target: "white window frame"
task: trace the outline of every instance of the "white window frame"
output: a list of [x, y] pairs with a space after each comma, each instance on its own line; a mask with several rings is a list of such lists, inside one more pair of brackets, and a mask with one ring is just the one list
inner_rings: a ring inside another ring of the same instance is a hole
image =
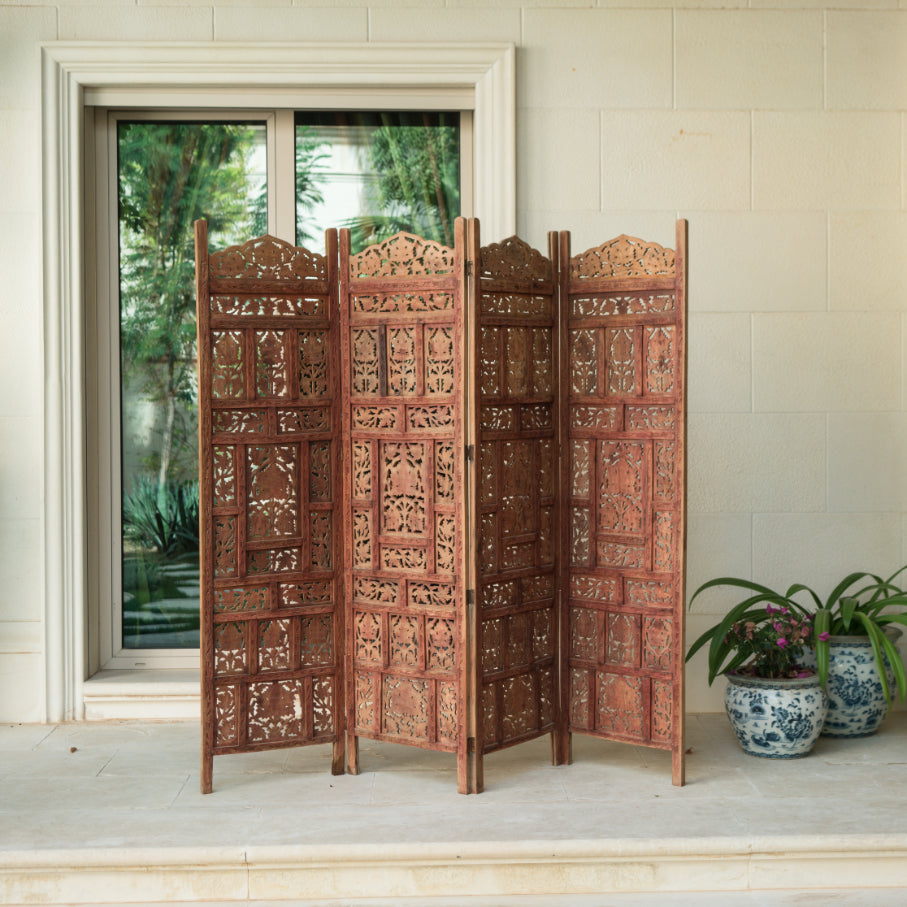
[[111, 42], [100, 44], [59, 42], [42, 46], [44, 294], [45, 393], [44, 398], [44, 539], [45, 721], [85, 718], [85, 681], [99, 666], [98, 640], [91, 630], [88, 572], [87, 508], [99, 497], [88, 481], [85, 358], [88, 332], [86, 298], [91, 277], [85, 268], [86, 227], [92, 216], [92, 199], [85, 192], [87, 106], [147, 108], [341, 108], [371, 107], [473, 110], [473, 211], [481, 220], [485, 239], [500, 239], [515, 233], [515, 50], [510, 44], [296, 44], [155, 44]]
[[[125, 648], [122, 644], [123, 616], [122, 584], [121, 457], [121, 374], [118, 223], [117, 127], [120, 122], [198, 120], [210, 122], [258, 122], [267, 128], [267, 158], [270, 173], [277, 169], [275, 111], [194, 110], [154, 110], [87, 107], [86, 112], [86, 199], [93, 199], [95, 209], [86, 222], [86, 353], [90, 367], [86, 370], [87, 478], [89, 487], [96, 490], [89, 500], [87, 525], [89, 654], [88, 671], [181, 669], [192, 671], [198, 668], [198, 648], [172, 649]], [[276, 235], [277, 211], [274, 179], [268, 181], [268, 231]], [[290, 193], [289, 204], [282, 205], [281, 218], [284, 222], [296, 196]]]
[[[92, 107], [86, 107], [86, 198], [94, 199], [94, 209], [86, 225], [86, 352], [91, 367], [86, 371], [87, 477], [89, 488], [96, 488], [97, 500], [88, 500], [88, 566], [89, 676], [103, 670], [198, 670], [199, 648], [127, 648], [123, 646], [122, 551], [121, 399], [118, 219], [117, 128], [120, 122], [188, 121], [258, 123], [267, 129], [266, 149], [268, 174], [268, 232], [294, 244], [296, 229], [295, 186], [295, 110], [181, 108], [176, 110]], [[472, 192], [472, 111], [459, 111], [462, 143], [460, 184], [464, 201], [464, 216], [471, 216]]]

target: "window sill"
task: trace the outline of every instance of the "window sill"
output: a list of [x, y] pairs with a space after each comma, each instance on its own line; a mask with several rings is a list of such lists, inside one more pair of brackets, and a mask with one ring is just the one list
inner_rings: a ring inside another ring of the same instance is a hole
[[161, 670], [106, 670], [98, 673], [83, 683], [84, 716], [86, 720], [139, 719], [198, 719], [200, 715], [200, 685], [198, 672], [191, 670]]

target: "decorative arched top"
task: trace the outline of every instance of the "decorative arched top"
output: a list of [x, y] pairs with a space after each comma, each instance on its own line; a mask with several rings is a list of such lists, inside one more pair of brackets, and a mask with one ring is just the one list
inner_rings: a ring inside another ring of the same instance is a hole
[[313, 279], [327, 279], [327, 270], [324, 256], [290, 244], [274, 236], [264, 235], [240, 245], [232, 246], [210, 255], [209, 260], [210, 277], [218, 279], [230, 279], [241, 278], [289, 280]]
[[454, 250], [406, 232], [399, 232], [382, 242], [368, 247], [350, 259], [350, 277], [354, 279], [405, 276], [430, 276], [450, 274], [454, 271]]
[[516, 235], [497, 243], [484, 246], [480, 249], [481, 261], [479, 270], [480, 276], [492, 278], [508, 278], [531, 281], [547, 281], [552, 279], [552, 262]]
[[572, 258], [570, 264], [570, 276], [574, 279], [586, 279], [607, 277], [620, 278], [627, 278], [661, 276], [673, 276], [675, 271], [675, 252], [656, 243], [646, 242], [624, 234], [595, 248], [590, 249]]

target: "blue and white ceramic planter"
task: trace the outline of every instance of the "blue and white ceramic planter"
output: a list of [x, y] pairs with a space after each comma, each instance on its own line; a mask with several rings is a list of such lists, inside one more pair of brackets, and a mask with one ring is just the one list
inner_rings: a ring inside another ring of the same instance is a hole
[[828, 699], [815, 674], [805, 678], [777, 679], [765, 679], [732, 673], [727, 674], [728, 684], [725, 695], [726, 711], [742, 748], [748, 754], [765, 758], [784, 759], [803, 757], [809, 753], [822, 730], [827, 708]]
[[[888, 712], [888, 707], [881, 684], [871, 644], [868, 637], [854, 636], [832, 636], [829, 641], [830, 660], [827, 687], [829, 706], [822, 735], [829, 737], [859, 737], [875, 734]], [[889, 666], [888, 673], [889, 690], [894, 690], [894, 678]], [[893, 641], [901, 635], [896, 631], [887, 631]]]

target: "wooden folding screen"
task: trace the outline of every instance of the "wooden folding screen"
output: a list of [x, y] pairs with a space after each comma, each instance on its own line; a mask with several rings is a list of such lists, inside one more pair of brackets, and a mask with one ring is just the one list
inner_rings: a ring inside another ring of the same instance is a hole
[[338, 329], [337, 319], [336, 232], [328, 231], [328, 254], [321, 257], [268, 236], [208, 255], [206, 222], [196, 223], [199, 365], [202, 693], [202, 791], [211, 791], [213, 755], [323, 742], [333, 743], [332, 772], [343, 772], [343, 634], [341, 558]]
[[213, 754], [326, 741], [334, 743], [333, 771], [342, 770], [344, 732], [349, 771], [359, 771], [359, 736], [457, 753], [460, 792], [483, 789], [483, 755], [550, 732], [555, 761], [569, 762], [571, 733], [585, 733], [672, 750], [674, 783], [683, 783], [682, 678], [685, 222], [679, 221], [677, 252], [623, 237], [571, 259], [569, 234], [550, 234], [547, 258], [515, 237], [480, 249], [478, 221], [457, 219], [453, 249], [403, 233], [351, 256], [348, 233], [328, 231], [326, 257], [266, 237], [208, 256], [204, 224], [197, 231], [199, 317], [202, 549], [203, 790], [210, 790]]
[[571, 258], [569, 233], [560, 233], [561, 326], [564, 338], [561, 348], [561, 501], [562, 648], [560, 762], [569, 760], [569, 734], [578, 732], [672, 750], [674, 784], [683, 784], [683, 650], [685, 294], [685, 221], [677, 221], [677, 252], [624, 236]]

